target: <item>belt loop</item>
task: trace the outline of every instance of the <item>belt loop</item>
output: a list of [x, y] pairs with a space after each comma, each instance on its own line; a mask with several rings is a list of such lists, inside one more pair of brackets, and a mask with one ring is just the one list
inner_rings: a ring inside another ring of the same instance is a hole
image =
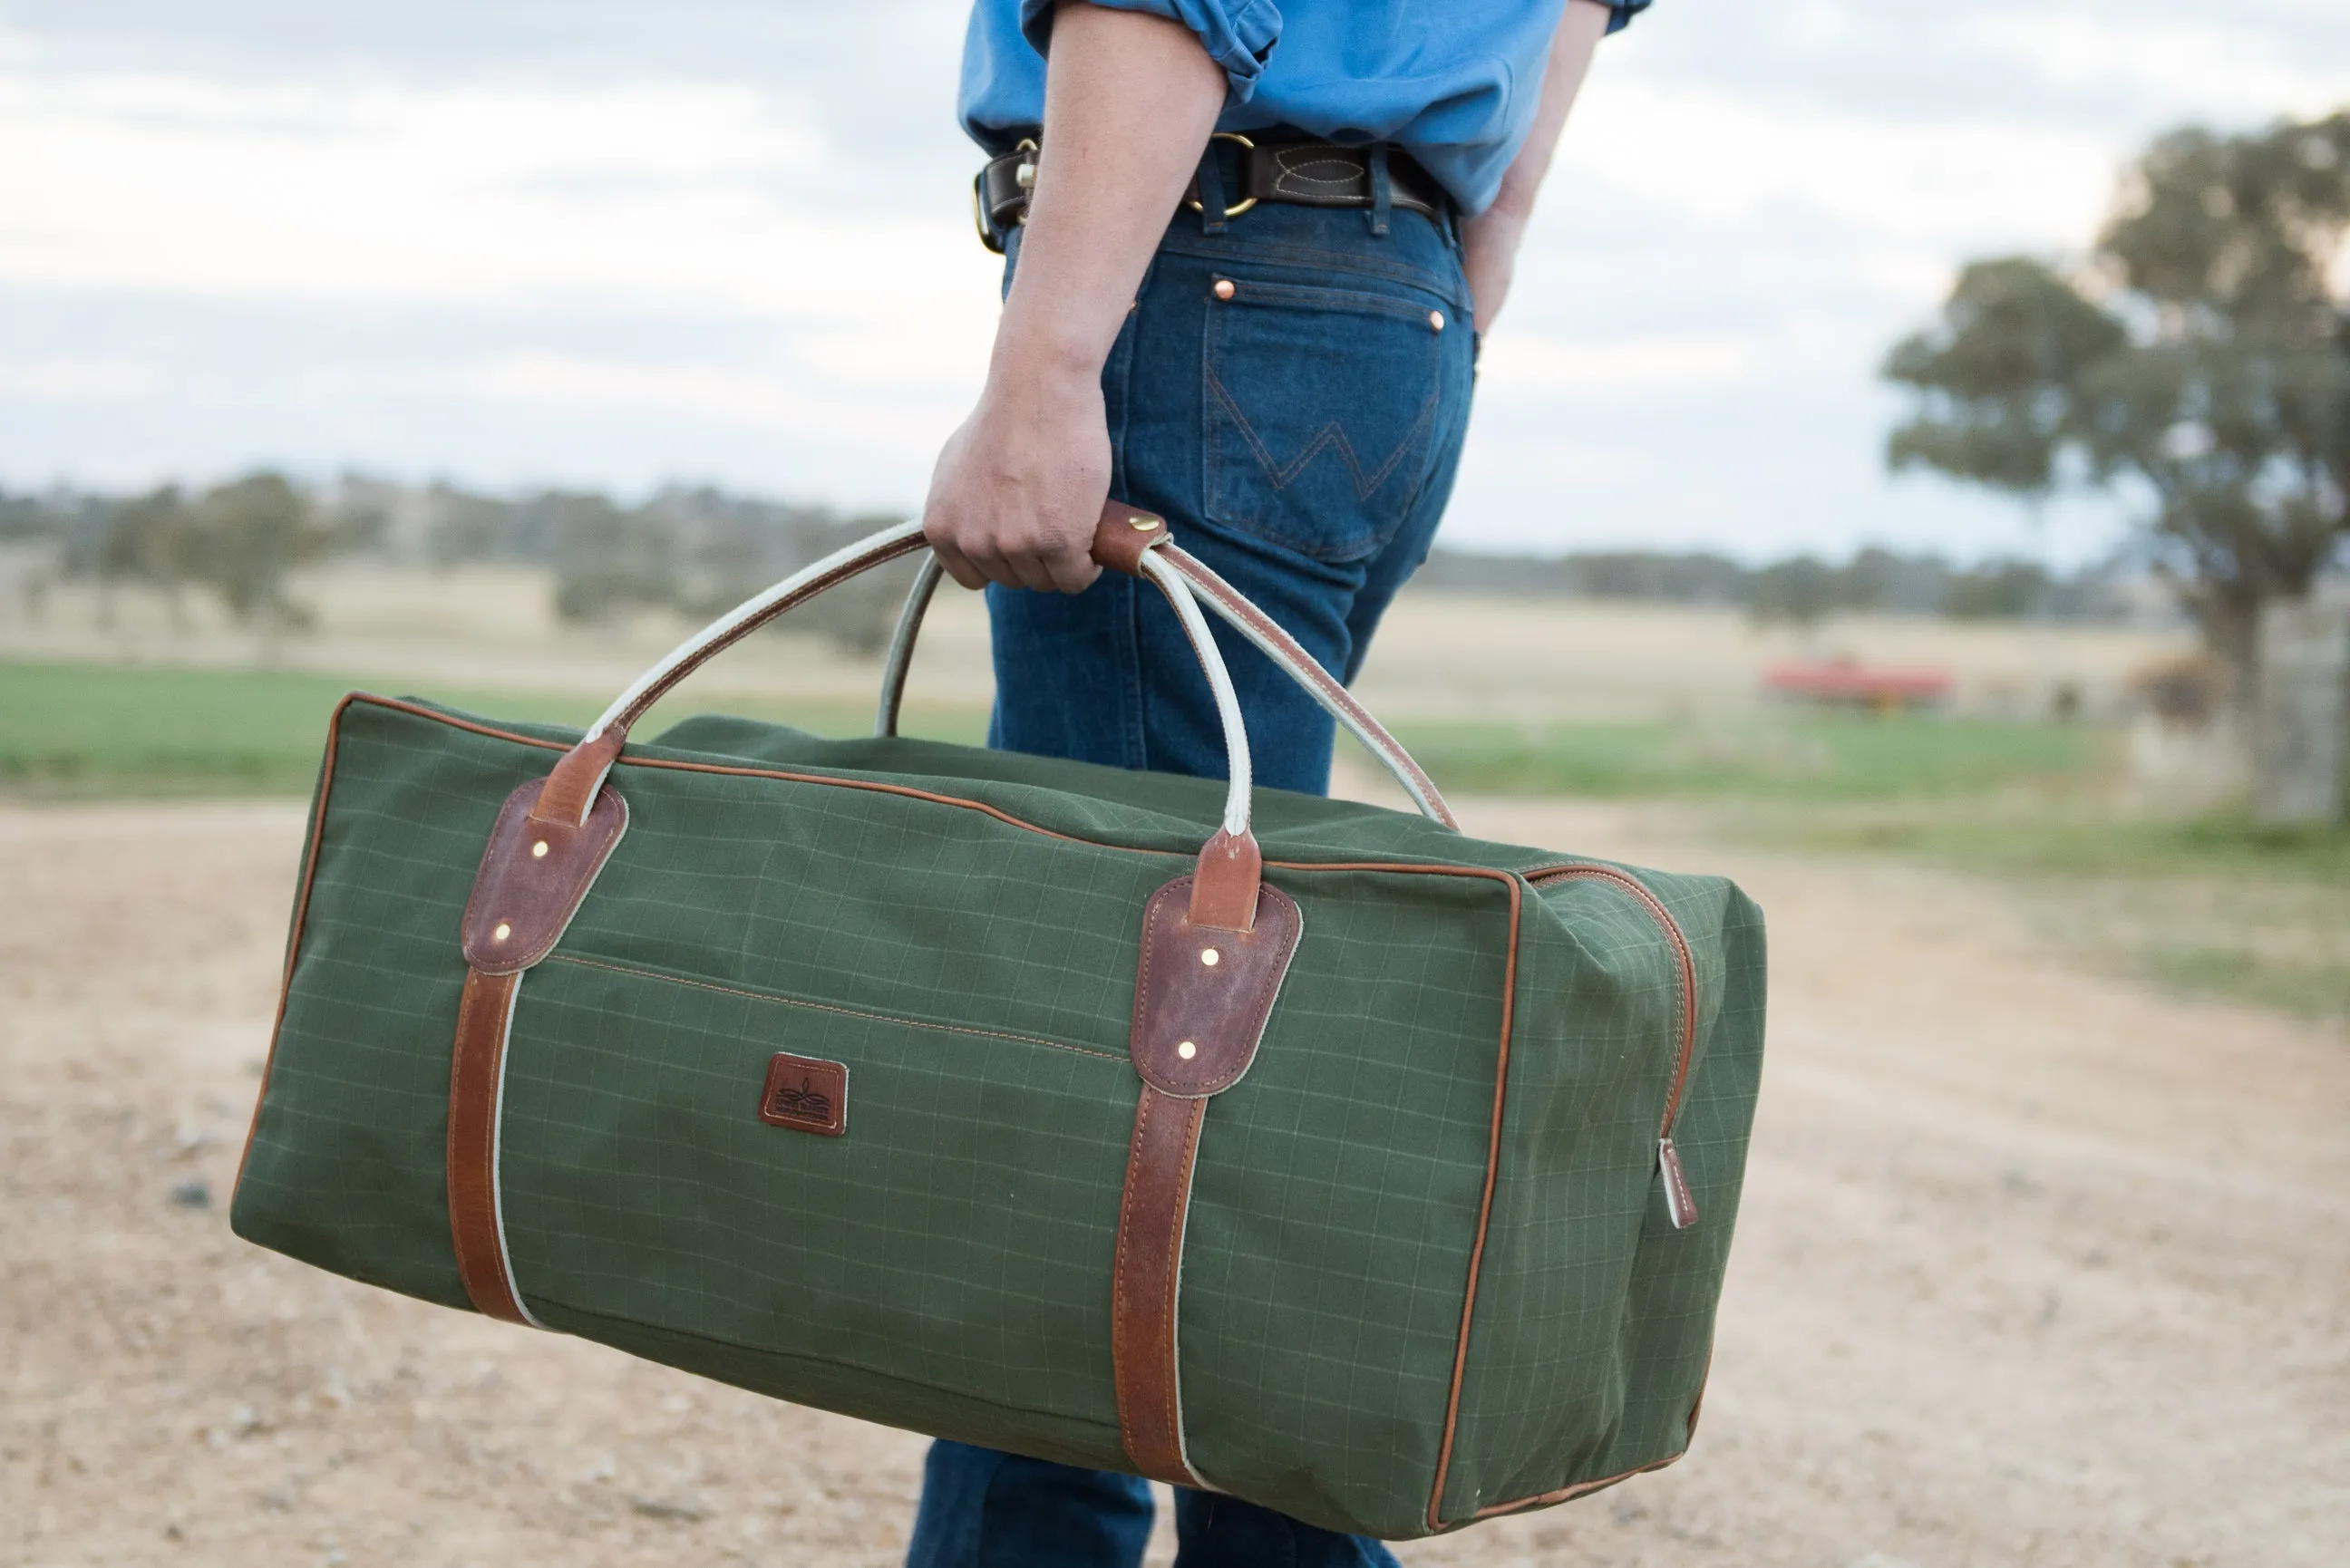
[[1201, 212], [1202, 234], [1211, 235], [1222, 234], [1226, 229], [1226, 204], [1223, 194], [1223, 184], [1215, 140], [1211, 138], [1201, 154], [1195, 178], [1195, 187]]
[[1366, 151], [1371, 201], [1367, 214], [1369, 233], [1376, 237], [1385, 237], [1388, 234], [1392, 198], [1392, 188], [1388, 164], [1388, 146], [1383, 140], [1370, 143]]

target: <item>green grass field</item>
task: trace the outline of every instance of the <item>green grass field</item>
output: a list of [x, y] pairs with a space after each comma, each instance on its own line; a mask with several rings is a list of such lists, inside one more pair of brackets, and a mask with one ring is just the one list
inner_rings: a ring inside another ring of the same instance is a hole
[[[2110, 736], [2078, 727], [1913, 716], [1869, 717], [1789, 712], [1732, 725], [1588, 724], [1515, 728], [1500, 724], [1422, 722], [1399, 726], [1401, 737], [1445, 788], [1467, 792], [1839, 805], [1946, 798], [2081, 784], [2109, 765]], [[0, 786], [16, 792], [93, 796], [304, 793], [310, 786], [331, 708], [356, 683], [324, 674], [0, 661]], [[715, 708], [829, 733], [863, 733], [870, 711], [859, 703], [784, 703], [742, 693], [690, 693], [658, 711], [644, 734], [687, 712]], [[595, 700], [538, 691], [435, 687], [411, 690], [412, 693], [485, 715], [586, 724], [600, 708]], [[985, 717], [975, 711], [909, 711], [907, 732], [977, 743]]]
[[1975, 795], [2017, 789], [2074, 788], [2103, 776], [2114, 762], [2115, 738], [2107, 732], [2078, 726], [1911, 714], [1869, 715], [1788, 711], [1731, 722], [1548, 724], [1409, 723], [1397, 725], [1399, 737], [1443, 787], [1469, 792], [1648, 799], [1737, 800], [1792, 805], [1835, 805]]
[[[558, 694], [348, 680], [315, 673], [0, 661], [0, 788], [20, 795], [90, 797], [306, 794], [315, 779], [328, 718], [336, 703], [354, 687], [426, 698], [493, 717], [586, 725], [602, 710], [600, 701]], [[647, 732], [694, 711], [716, 708], [828, 733], [858, 733], [870, 725], [870, 709], [861, 704], [779, 704], [771, 700], [721, 693], [691, 695], [655, 711]], [[983, 714], [908, 709], [905, 732], [931, 738], [975, 742], [983, 736]]]
[[1798, 853], [1888, 855], [1945, 866], [2008, 885], [2043, 945], [2178, 995], [2227, 997], [2314, 1019], [2350, 1023], [2350, 829], [2269, 830], [2236, 815], [2170, 819], [2098, 810], [2088, 798], [2031, 805], [1981, 800], [1830, 811], [1741, 810], [1726, 830]]

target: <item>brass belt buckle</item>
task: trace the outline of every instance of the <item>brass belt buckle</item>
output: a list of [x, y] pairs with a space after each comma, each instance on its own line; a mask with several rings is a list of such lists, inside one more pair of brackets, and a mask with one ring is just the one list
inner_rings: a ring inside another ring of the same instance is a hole
[[[1240, 133], [1213, 132], [1209, 140], [1223, 140], [1234, 142], [1246, 151], [1254, 151], [1255, 144], [1250, 138]], [[1258, 203], [1258, 198], [1252, 196], [1224, 209], [1223, 217], [1229, 218], [1246, 213]], [[1203, 210], [1201, 202], [1195, 196], [1185, 198], [1184, 204], [1191, 210], [1196, 212]]]

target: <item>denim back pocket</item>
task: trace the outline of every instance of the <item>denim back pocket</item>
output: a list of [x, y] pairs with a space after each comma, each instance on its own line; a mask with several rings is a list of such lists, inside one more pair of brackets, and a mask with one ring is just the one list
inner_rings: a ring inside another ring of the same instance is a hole
[[1203, 348], [1203, 472], [1205, 512], [1210, 519], [1326, 562], [1353, 562], [1377, 554], [1406, 519], [1430, 471], [1442, 419], [1444, 315], [1430, 302], [1416, 301], [1402, 288], [1305, 286], [1233, 277], [1230, 298], [1211, 293]]

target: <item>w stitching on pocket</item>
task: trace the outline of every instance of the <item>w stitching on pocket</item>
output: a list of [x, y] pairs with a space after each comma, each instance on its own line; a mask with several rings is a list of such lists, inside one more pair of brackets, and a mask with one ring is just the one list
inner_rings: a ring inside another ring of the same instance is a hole
[[1328, 563], [1365, 560], [1385, 545], [1422, 492], [1446, 405], [1445, 358], [1429, 302], [1367, 287], [1292, 284], [1243, 276], [1237, 297], [1210, 303], [1201, 358], [1202, 493], [1206, 519]]
[[1380, 487], [1407, 452], [1412, 450], [1432, 419], [1439, 400], [1440, 383], [1430, 390], [1414, 422], [1379, 469], [1366, 476], [1358, 456], [1337, 420], [1329, 421], [1287, 467], [1279, 464], [1225, 387], [1211, 362], [1207, 369], [1208, 384], [1267, 474], [1275, 491], [1284, 490], [1325, 447], [1335, 446], [1351, 475], [1357, 500], [1367, 500]]

